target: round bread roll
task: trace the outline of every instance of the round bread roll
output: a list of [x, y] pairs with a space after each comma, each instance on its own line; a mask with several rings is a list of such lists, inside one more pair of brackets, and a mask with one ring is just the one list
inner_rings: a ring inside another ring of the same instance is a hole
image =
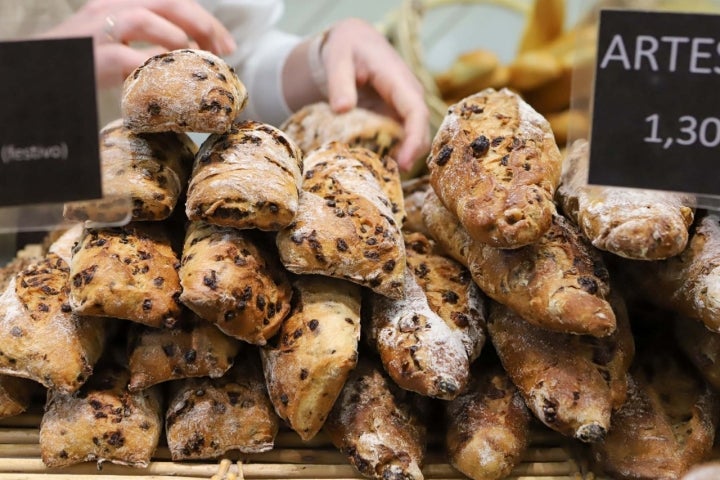
[[246, 89], [233, 70], [224, 60], [206, 51], [185, 49], [168, 52], [152, 57], [134, 71], [124, 82], [121, 103], [122, 115], [126, 127], [136, 133], [169, 131], [186, 132], [223, 133], [229, 130], [237, 116], [246, 106], [248, 95]]

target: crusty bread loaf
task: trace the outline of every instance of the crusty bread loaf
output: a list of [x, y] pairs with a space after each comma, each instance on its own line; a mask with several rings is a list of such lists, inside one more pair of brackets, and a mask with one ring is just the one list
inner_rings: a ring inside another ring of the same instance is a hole
[[135, 132], [197, 132], [218, 133], [227, 132], [246, 104], [248, 96], [245, 87], [230, 66], [222, 59], [207, 51], [184, 49], [153, 56], [131, 74], [124, 82], [121, 101], [122, 116], [126, 127]]
[[547, 426], [567, 436], [576, 438], [584, 442], [596, 442], [604, 438], [610, 426], [610, 419], [613, 402], [611, 390], [603, 375], [592, 361], [593, 347], [582, 342], [581, 337], [549, 331], [532, 325], [505, 306], [493, 302], [490, 309], [488, 328], [491, 340], [506, 371], [522, 395], [529, 409]]
[[179, 318], [181, 311], [179, 300], [180, 286], [177, 270], [179, 261], [164, 230], [158, 224], [134, 223], [124, 227], [87, 230], [74, 252], [70, 274], [70, 293], [69, 302], [74, 312], [84, 315], [105, 316], [129, 320], [155, 327], [165, 326], [172, 327]]
[[320, 102], [303, 107], [292, 115], [279, 127], [288, 134], [303, 151], [307, 153], [318, 148], [326, 142], [337, 141], [353, 147], [363, 147], [373, 151], [380, 156], [389, 155], [394, 156], [396, 147], [404, 135], [402, 126], [391, 118], [360, 107], [341, 113], [335, 113], [327, 102]]
[[681, 195], [667, 192], [586, 185], [589, 166], [589, 144], [583, 140], [578, 140], [571, 146], [564, 167], [562, 183], [557, 192], [564, 212], [579, 228], [595, 247], [627, 258], [641, 260], [658, 260], [676, 255], [683, 251], [688, 241], [688, 229], [694, 218], [693, 208], [683, 204], [688, 202]]
[[720, 397], [693, 370], [692, 366], [684, 362], [672, 348], [660, 349], [661, 345], [653, 344], [649, 351], [641, 354], [632, 370], [627, 401], [612, 417], [612, 427], [605, 440], [592, 446], [593, 455], [600, 467], [614, 478], [667, 480], [680, 478], [691, 466], [705, 458], [712, 448], [720, 409]]
[[537, 242], [550, 227], [555, 210], [553, 196], [560, 179], [562, 159], [547, 121], [516, 94], [506, 89], [499, 90], [486, 89], [451, 106], [433, 141], [431, 153], [427, 160], [432, 185], [443, 204], [456, 216], [474, 240], [499, 248], [515, 248]]
[[473, 368], [473, 377], [465, 393], [444, 405], [447, 425], [445, 441], [447, 453], [450, 463], [462, 473], [473, 479], [493, 480], [505, 478], [521, 460], [529, 443], [531, 415], [517, 389], [499, 366], [493, 367]]
[[272, 449], [280, 422], [268, 397], [256, 349], [249, 349], [245, 354], [241, 354], [237, 364], [223, 377], [218, 379], [196, 378], [172, 384], [174, 392], [170, 399], [166, 415], [166, 431], [168, 447], [174, 461], [215, 458], [234, 449], [242, 453], [258, 453]]
[[366, 358], [360, 360], [360, 364], [351, 374], [324, 427], [332, 442], [364, 476], [378, 480], [391, 479], [420, 480], [424, 478], [421, 469], [424, 459], [426, 444], [426, 428], [408, 397], [409, 393], [398, 389], [371, 360]]
[[356, 366], [360, 333], [360, 313], [361, 291], [359, 286], [338, 279], [316, 276], [302, 276], [294, 280], [295, 307], [288, 318], [283, 322], [276, 347], [268, 347], [261, 350], [265, 377], [269, 394], [277, 412], [303, 440], [308, 440], [316, 435], [322, 427], [349, 374]]
[[434, 238], [454, 258], [460, 258], [467, 266], [476, 284], [491, 298], [513, 309], [527, 321], [535, 325], [555, 331], [590, 335], [601, 337], [612, 333], [615, 329], [616, 321], [614, 312], [606, 299], [610, 289], [608, 272], [601, 257], [570, 222], [560, 215], [555, 215], [550, 229], [534, 244], [512, 250], [498, 249], [472, 239], [459, 223], [440, 203], [434, 192], [429, 191], [422, 211], [425, 221]]
[[29, 378], [51, 388], [64, 392], [74, 392], [86, 381], [93, 371], [93, 366], [102, 352], [106, 334], [106, 324], [104, 319], [83, 317], [73, 313], [69, 303], [69, 288], [70, 268], [66, 262], [54, 253], [50, 253], [45, 257], [32, 263], [19, 273], [0, 296], [0, 373]]
[[188, 228], [179, 272], [182, 288], [181, 301], [203, 319], [210, 321], [226, 334], [253, 344], [264, 345], [277, 331], [290, 310], [292, 290], [285, 271], [280, 263], [275, 247], [271, 245], [263, 245], [262, 239], [248, 231], [210, 225], [203, 222], [192, 222]]
[[640, 293], [644, 299], [664, 308], [676, 311], [688, 317], [701, 320], [710, 331], [720, 332], [720, 217], [716, 214], [708, 214], [697, 222], [687, 246], [683, 252], [676, 256], [660, 261], [649, 262], [633, 261], [622, 262], [618, 267], [629, 283], [629, 288]]
[[429, 176], [418, 177], [404, 181], [402, 184], [406, 217], [402, 227], [404, 231], [411, 232], [419, 232], [426, 235], [430, 235], [422, 216], [422, 209], [427, 192], [431, 187], [429, 181]]
[[363, 316], [369, 319], [366, 328], [368, 343], [378, 351], [384, 368], [390, 376], [400, 387], [427, 396], [445, 399], [455, 398], [466, 387], [469, 376], [469, 358], [462, 336], [455, 335], [446, 322], [431, 308], [426, 293], [419, 285], [411, 270], [407, 268], [406, 272], [404, 297], [400, 299], [393, 299], [377, 294], [370, 294], [364, 305]]
[[11, 417], [22, 413], [27, 410], [30, 405], [32, 394], [35, 390], [37, 385], [35, 382], [23, 378], [4, 375], [0, 375], [0, 418]]
[[720, 391], [720, 333], [710, 331], [700, 322], [684, 317], [675, 318], [675, 336], [680, 348], [687, 357], [694, 365], [702, 376], [716, 390]]
[[131, 376], [128, 386], [129, 391], [142, 390], [156, 384], [170, 380], [192, 377], [206, 377], [217, 378], [222, 376], [232, 367], [235, 357], [240, 349], [240, 342], [225, 335], [211, 324], [199, 319], [193, 315], [189, 315], [174, 329], [159, 329], [138, 325], [133, 326], [128, 336], [129, 367]]
[[[152, 134], [135, 134], [123, 126], [122, 120], [118, 119], [105, 126], [100, 132], [100, 147], [103, 193], [104, 199], [66, 203], [64, 209], [64, 217], [70, 220], [104, 222], [118, 221], [118, 216], [130, 213], [131, 220], [163, 220], [170, 216], [187, 184], [188, 177], [197, 147], [190, 137], [183, 133], [168, 132]], [[127, 208], [128, 201], [133, 209], [123, 212], [119, 211], [123, 206]], [[117, 205], [117, 212], [112, 206]]]
[[162, 428], [160, 390], [155, 387], [131, 394], [127, 390], [129, 371], [113, 365], [98, 370], [83, 387], [79, 394], [73, 395], [53, 391], [49, 392], [40, 428], [40, 452], [44, 464], [49, 467], [62, 467], [87, 461], [108, 462], [139, 467], [147, 467], [157, 446]]
[[408, 268], [412, 271], [418, 284], [425, 293], [430, 308], [444, 320], [452, 332], [464, 345], [468, 358], [471, 363], [479, 356], [485, 342], [485, 322], [486, 316], [485, 297], [473, 281], [469, 272], [464, 266], [440, 253], [434, 242], [418, 232], [404, 234]]
[[263, 230], [278, 230], [291, 222], [297, 211], [302, 168], [302, 152], [285, 133], [267, 124], [250, 121], [246, 121], [234, 126], [225, 133], [211, 136], [205, 140], [197, 154], [187, 194], [186, 213], [191, 220], [202, 220], [215, 225], [230, 226], [243, 229], [256, 228]]
[[277, 242], [282, 262], [290, 271], [300, 274], [319, 274], [346, 279], [367, 287], [383, 295], [398, 298], [402, 296], [405, 265], [404, 244], [400, 230], [404, 214], [401, 185], [394, 160], [386, 156], [382, 159], [368, 149], [350, 148], [341, 143], [331, 142], [312, 152], [305, 159], [304, 178], [297, 216], [291, 224], [278, 233]]

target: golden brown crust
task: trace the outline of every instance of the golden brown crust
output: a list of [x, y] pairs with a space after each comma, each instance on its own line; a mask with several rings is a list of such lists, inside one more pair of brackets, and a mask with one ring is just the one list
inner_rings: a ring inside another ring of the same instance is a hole
[[667, 349], [658, 354], [655, 346], [652, 351], [640, 357], [632, 372], [629, 384], [628, 399], [622, 408], [612, 415], [612, 427], [604, 442], [593, 445], [594, 458], [603, 469], [616, 478], [658, 480], [680, 478], [691, 466], [705, 458], [712, 448], [720, 405], [720, 397], [692, 371], [692, 367], [681, 362], [673, 351]]
[[457, 262], [440, 254], [434, 243], [421, 233], [405, 233], [406, 252], [408, 268], [412, 270], [417, 282], [425, 293], [430, 308], [442, 318], [455, 336], [459, 338], [465, 348], [470, 363], [477, 359], [485, 342], [485, 297], [473, 281], [468, 270]]
[[248, 96], [246, 89], [233, 70], [224, 60], [207, 51], [186, 49], [168, 52], [152, 57], [134, 71], [124, 82], [121, 103], [122, 115], [126, 127], [135, 132], [196, 132], [221, 133], [229, 130], [235, 120], [246, 104]]
[[173, 326], [181, 313], [179, 298], [181, 290], [177, 270], [179, 262], [166, 233], [160, 226], [143, 223], [135, 223], [123, 227], [92, 230], [87, 230], [81, 242], [74, 251], [70, 274], [70, 304], [74, 312], [85, 315], [105, 316], [129, 320], [155, 327]]
[[615, 330], [616, 322], [615, 315], [606, 298], [609, 293], [609, 275], [602, 259], [598, 252], [592, 248], [573, 225], [562, 216], [555, 215], [550, 229], [534, 244], [513, 250], [504, 250], [492, 247], [473, 240], [450, 213], [442, 207], [436, 195], [429, 191], [423, 211], [426, 224], [439, 244], [455, 258], [462, 257], [476, 283], [490, 298], [511, 308], [532, 324], [555, 331], [580, 334], [588, 334], [599, 337], [606, 336]]
[[297, 213], [303, 159], [302, 152], [285, 133], [274, 127], [259, 122], [245, 121], [232, 127], [227, 133], [209, 136], [197, 153], [187, 194], [186, 215], [192, 220], [203, 220], [212, 224], [243, 229], [256, 228], [263, 230], [277, 230], [289, 224]]
[[69, 267], [63, 259], [50, 252], [46, 257], [28, 265], [6, 288], [0, 299], [0, 373], [30, 378], [48, 387], [65, 392], [75, 392], [93, 372], [93, 366], [102, 353], [106, 332], [105, 319], [78, 316], [72, 312], [69, 303]]
[[11, 417], [22, 413], [27, 410], [30, 405], [32, 395], [36, 388], [37, 384], [33, 381], [22, 378], [4, 375], [0, 375], [0, 418]]
[[529, 444], [530, 424], [531, 416], [521, 396], [506, 374], [498, 367], [484, 368], [481, 374], [477, 368], [466, 392], [457, 398], [444, 404], [447, 424], [446, 437], [446, 448], [450, 463], [461, 472], [471, 478], [491, 480], [505, 478], [521, 460]]
[[118, 367], [106, 367], [96, 373], [76, 396], [50, 390], [40, 428], [40, 447], [42, 460], [47, 467], [62, 467], [87, 461], [108, 462], [146, 468], [157, 446], [162, 428], [160, 391], [155, 387], [136, 393], [130, 393], [126, 390], [130, 373]]
[[213, 378], [221, 377], [232, 367], [234, 359], [240, 349], [240, 342], [225, 335], [212, 325], [196, 318], [189, 318], [174, 329], [158, 329], [135, 325], [128, 336], [129, 366], [131, 377], [128, 386], [129, 391], [142, 390], [156, 384], [175, 379], [207, 376]]
[[362, 360], [352, 373], [325, 424], [324, 428], [333, 443], [365, 477], [377, 479], [392, 479], [417, 480], [423, 479], [421, 468], [424, 459], [426, 439], [426, 428], [421, 422], [418, 414], [409, 402], [408, 394], [397, 389], [388, 378], [384, 376], [380, 369], [366, 360]]
[[100, 130], [100, 149], [104, 199], [67, 203], [64, 208], [64, 217], [68, 220], [106, 222], [117, 220], [114, 216], [122, 213], [112, 211], [112, 203], [116, 201], [118, 206], [130, 203], [133, 208], [130, 212], [131, 220], [142, 221], [156, 221], [168, 218], [173, 211], [182, 193], [186, 188], [191, 165], [198, 147], [185, 133], [166, 132], [153, 134], [135, 134], [123, 127], [122, 120], [115, 120]]
[[226, 334], [253, 344], [264, 345], [277, 331], [290, 310], [292, 291], [288, 278], [273, 247], [264, 247], [259, 238], [248, 232], [226, 227], [213, 226], [202, 222], [192, 222], [188, 228], [179, 273], [182, 290], [180, 301], [202, 318], [212, 322]]
[[587, 142], [578, 140], [571, 146], [564, 166], [563, 181], [557, 192], [564, 212], [580, 229], [595, 247], [626, 258], [641, 260], [659, 260], [676, 255], [683, 251], [688, 241], [688, 229], [694, 218], [693, 208], [684, 205], [688, 200], [677, 194], [655, 191], [594, 186], [586, 185], [589, 165], [589, 146]]
[[590, 360], [595, 350], [592, 344], [587, 345], [577, 336], [548, 331], [531, 325], [505, 306], [495, 303], [491, 305], [488, 326], [490, 337], [506, 371], [521, 393], [529, 409], [547, 426], [565, 435], [587, 442], [595, 442], [604, 438], [610, 426], [610, 416], [613, 405], [611, 389], [596, 365]]
[[341, 278], [366, 286], [378, 293], [395, 298], [402, 296], [405, 265], [405, 250], [400, 230], [404, 213], [401, 186], [395, 162], [387, 156], [382, 159], [368, 150], [360, 148], [350, 148], [340, 143], [332, 142], [310, 153], [305, 160], [304, 179], [297, 216], [289, 226], [278, 233], [277, 242], [282, 262], [290, 271], [300, 274], [319, 274]]
[[343, 113], [335, 113], [327, 102], [319, 102], [304, 107], [292, 114], [279, 128], [284, 131], [292, 138], [303, 151], [307, 153], [318, 148], [326, 142], [335, 141], [347, 144], [352, 147], [365, 147], [381, 156], [388, 155], [394, 156], [396, 149], [404, 135], [402, 126], [391, 118], [360, 107], [355, 108]]
[[349, 374], [356, 366], [360, 333], [360, 313], [361, 291], [359, 286], [330, 277], [304, 276], [294, 280], [294, 309], [285, 321], [279, 334], [277, 347], [269, 347], [261, 350], [264, 372], [268, 390], [276, 411], [303, 440], [309, 440], [320, 431]]
[[516, 94], [506, 89], [499, 90], [486, 89], [451, 106], [433, 141], [431, 153], [427, 160], [432, 185], [442, 202], [460, 221], [473, 239], [498, 248], [516, 248], [536, 242], [550, 227], [555, 210], [553, 196], [560, 179], [562, 159], [547, 121]]
[[170, 399], [166, 415], [166, 427], [168, 447], [174, 461], [216, 458], [229, 451], [236, 450], [242, 453], [258, 453], [272, 449], [280, 422], [268, 397], [257, 356], [255, 349], [238, 358], [238, 363], [221, 379], [190, 379], [175, 385], [175, 392]]

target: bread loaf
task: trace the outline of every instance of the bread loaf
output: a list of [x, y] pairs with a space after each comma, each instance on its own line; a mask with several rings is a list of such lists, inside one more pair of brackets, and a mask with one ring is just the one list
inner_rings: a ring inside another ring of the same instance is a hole
[[463, 259], [477, 285], [492, 299], [513, 309], [527, 321], [540, 327], [556, 331], [579, 334], [588, 334], [599, 337], [605, 336], [615, 331], [616, 321], [614, 312], [606, 299], [610, 289], [608, 272], [599, 253], [593, 249], [572, 224], [560, 215], [555, 215], [550, 229], [534, 244], [513, 250], [503, 250], [475, 241], [442, 206], [433, 192], [429, 192], [423, 210], [425, 222], [439, 244], [455, 258]]
[[179, 318], [181, 311], [179, 300], [180, 286], [177, 270], [179, 262], [168, 237], [161, 226], [141, 223], [134, 223], [124, 227], [88, 230], [75, 250], [70, 271], [70, 292], [69, 303], [75, 314], [105, 316], [129, 320], [155, 327], [172, 327]]
[[141, 392], [131, 393], [127, 391], [129, 372], [121, 367], [110, 365], [98, 370], [84, 386], [77, 396], [50, 390], [40, 428], [40, 450], [43, 463], [49, 467], [63, 467], [87, 461], [108, 462], [137, 467], [147, 467], [157, 446], [162, 428], [160, 391], [156, 388], [147, 389]]
[[193, 132], [222, 133], [228, 131], [246, 104], [248, 96], [246, 89], [233, 70], [224, 60], [205, 50], [184, 49], [172, 51], [151, 57], [125, 80], [122, 91], [121, 108], [125, 126], [134, 132]]
[[297, 213], [299, 189], [301, 185], [302, 153], [287, 135], [272, 126], [252, 121], [246, 121], [230, 128], [228, 132], [210, 136], [202, 145], [196, 157], [187, 194], [186, 213], [191, 220], [202, 220], [212, 224], [243, 229], [256, 228], [263, 230], [277, 230], [289, 224]]
[[501, 368], [483, 366], [482, 370], [475, 368], [467, 390], [457, 398], [444, 404], [447, 427], [445, 439], [447, 453], [450, 463], [462, 473], [473, 479], [493, 480], [504, 478], [520, 463], [529, 443], [531, 416], [515, 386]]
[[451, 106], [433, 141], [431, 153], [427, 160], [432, 185], [444, 206], [458, 219], [473, 239], [496, 248], [516, 248], [536, 242], [550, 228], [555, 210], [553, 196], [560, 179], [562, 159], [547, 121], [514, 93], [506, 89], [499, 90], [486, 89]]
[[316, 435], [322, 427], [350, 372], [355, 368], [358, 357], [358, 343], [360, 335], [360, 312], [361, 292], [359, 286], [341, 280], [317, 276], [301, 276], [294, 281], [295, 307], [283, 324], [279, 334], [277, 346], [262, 349], [263, 368], [270, 397], [277, 412], [303, 440], [308, 440]]
[[716, 332], [711, 332], [700, 322], [683, 317], [675, 318], [675, 335], [679, 347], [696, 368], [705, 380], [715, 389], [720, 391], [720, 334]]
[[264, 246], [261, 238], [248, 231], [210, 225], [203, 222], [192, 222], [188, 227], [179, 273], [182, 290], [180, 300], [200, 317], [213, 323], [226, 334], [250, 343], [262, 345], [279, 330], [282, 321], [290, 310], [292, 291], [289, 281], [273, 245]]
[[[123, 126], [122, 120], [118, 119], [105, 126], [100, 132], [100, 148], [103, 191], [104, 199], [66, 203], [64, 209], [64, 218], [77, 221], [112, 222], [120, 220], [119, 216], [130, 212], [130, 220], [143, 221], [156, 221], [168, 218], [174, 209], [182, 193], [186, 189], [189, 174], [197, 147], [187, 134], [167, 132], [152, 134], [135, 134]], [[119, 211], [130, 202], [132, 206], [131, 212]]]
[[236, 365], [224, 377], [215, 379], [197, 378], [173, 383], [173, 392], [166, 414], [166, 427], [167, 441], [173, 461], [216, 458], [232, 450], [236, 450], [242, 453], [258, 453], [272, 449], [280, 425], [267, 394], [256, 350], [250, 349], [247, 353], [240, 356]]
[[128, 336], [128, 345], [130, 377], [128, 388], [131, 391], [143, 390], [153, 385], [175, 379], [194, 377], [206, 377], [217, 378], [222, 376], [232, 367], [235, 357], [240, 349], [240, 342], [225, 335], [212, 325], [195, 317], [186, 319], [173, 329], [159, 329], [138, 325], [133, 326]]
[[23, 378], [4, 375], [0, 375], [0, 419], [21, 414], [29, 408], [33, 391], [37, 385], [35, 382]]
[[305, 159], [304, 178], [297, 216], [290, 225], [279, 232], [276, 240], [282, 262], [289, 271], [300, 274], [318, 274], [345, 279], [367, 287], [382, 295], [398, 298], [402, 296], [405, 265], [404, 245], [400, 230], [404, 214], [401, 185], [394, 160], [386, 156], [382, 159], [368, 150], [360, 148], [349, 148], [343, 144], [332, 142], [312, 152]]
[[693, 208], [683, 205], [683, 198], [678, 194], [663, 192], [586, 185], [589, 165], [589, 147], [587, 142], [578, 140], [570, 148], [563, 173], [563, 183], [557, 191], [564, 213], [573, 221], [596, 248], [627, 258], [641, 260], [658, 260], [676, 255], [683, 251], [688, 241], [688, 229], [693, 220]]
[[344, 454], [363, 476], [375, 479], [391, 479], [420, 480], [424, 478], [421, 469], [424, 460], [427, 431], [416, 410], [408, 398], [409, 394], [399, 389], [369, 360], [362, 360], [351, 374], [324, 427], [334, 445]]
[[388, 155], [395, 156], [396, 149], [404, 135], [402, 126], [391, 118], [360, 107], [341, 113], [335, 113], [327, 102], [319, 102], [304, 107], [292, 114], [281, 126], [281, 130], [285, 131], [306, 154], [316, 149], [326, 142], [337, 141], [352, 147], [364, 147], [376, 153], [380, 156]]

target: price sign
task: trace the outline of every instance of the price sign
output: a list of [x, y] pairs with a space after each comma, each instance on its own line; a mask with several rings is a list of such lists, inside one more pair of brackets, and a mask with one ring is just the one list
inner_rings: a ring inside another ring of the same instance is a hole
[[666, 190], [720, 196], [720, 16], [711, 15], [619, 10], [605, 10], [600, 13], [600, 19], [591, 140], [589, 184]]
[[0, 206], [10, 206], [60, 202], [102, 197], [101, 190], [97, 116], [92, 40], [88, 38], [0, 42], [0, 156]]

